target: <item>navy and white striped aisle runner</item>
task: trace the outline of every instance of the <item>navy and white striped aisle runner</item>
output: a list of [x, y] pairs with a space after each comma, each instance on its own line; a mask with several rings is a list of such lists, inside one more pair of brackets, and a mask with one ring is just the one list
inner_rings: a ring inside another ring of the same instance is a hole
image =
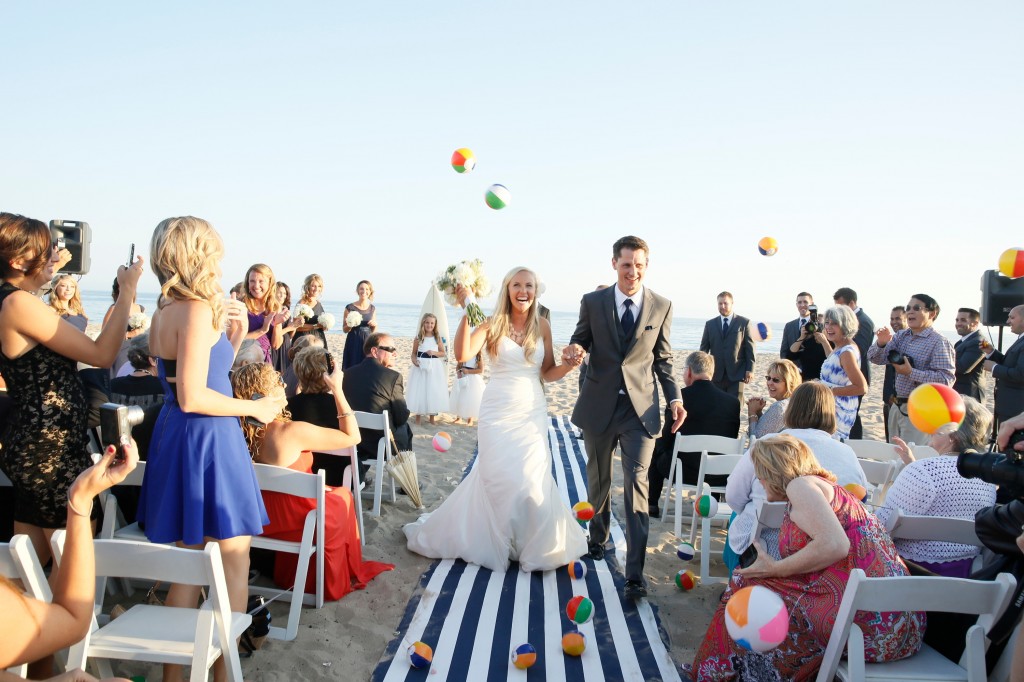
[[[586, 561], [588, 572], [583, 581], [573, 581], [565, 570], [523, 573], [514, 562], [507, 573], [498, 573], [458, 560], [437, 560], [423, 576], [410, 601], [395, 639], [389, 643], [371, 678], [375, 682], [416, 681], [566, 680], [571, 681], [622, 680], [680, 680], [666, 649], [655, 611], [645, 599], [635, 603], [621, 599], [624, 578], [619, 567], [624, 549], [624, 536], [613, 516], [612, 535], [618, 560]], [[586, 498], [585, 456], [582, 441], [576, 438], [567, 417], [554, 417], [549, 432], [554, 474], [566, 505]], [[574, 627], [564, 614], [565, 604], [575, 595], [588, 596], [595, 604], [595, 618], [578, 628], [586, 636], [587, 650], [578, 658], [563, 654], [560, 637]], [[434, 648], [431, 667], [417, 670], [410, 666], [406, 648], [419, 639]], [[511, 649], [529, 641], [538, 651], [537, 663], [528, 670], [518, 670], [510, 664]]]

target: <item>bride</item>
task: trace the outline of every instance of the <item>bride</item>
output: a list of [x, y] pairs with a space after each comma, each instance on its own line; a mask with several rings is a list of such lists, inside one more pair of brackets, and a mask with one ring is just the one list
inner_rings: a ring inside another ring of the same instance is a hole
[[[548, 446], [548, 416], [541, 381], [557, 381], [580, 363], [555, 365], [550, 325], [537, 314], [537, 276], [525, 267], [515, 267], [505, 276], [494, 315], [473, 330], [464, 316], [458, 328], [453, 349], [460, 363], [476, 355], [485, 345], [490, 359], [491, 375], [481, 402], [478, 432], [479, 453], [472, 470], [437, 510], [404, 527], [410, 550], [431, 558], [461, 559], [495, 571], [507, 571], [511, 559], [519, 562], [522, 571], [553, 570], [587, 553], [586, 536], [561, 496], [551, 472], [552, 459]], [[460, 304], [465, 306], [466, 291], [458, 290]]]

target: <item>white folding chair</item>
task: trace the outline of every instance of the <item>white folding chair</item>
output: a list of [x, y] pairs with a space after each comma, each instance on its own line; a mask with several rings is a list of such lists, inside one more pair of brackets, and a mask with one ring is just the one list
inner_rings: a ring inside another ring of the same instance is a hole
[[[913, 515], [905, 515], [898, 509], [896, 514], [890, 517], [886, 528], [893, 540], [917, 540], [946, 542], [974, 546], [980, 548], [985, 547], [976, 534], [974, 519]], [[981, 563], [981, 557], [979, 553], [975, 558], [975, 564]], [[981, 565], [972, 566], [977, 569]]]
[[[306, 516], [300, 542], [294, 542], [260, 536], [252, 536], [251, 547], [298, 554], [298, 560], [286, 627], [271, 626], [269, 636], [275, 639], [294, 640], [296, 636], [303, 602], [320, 609], [324, 602], [324, 581], [325, 495], [325, 476], [323, 471], [313, 474], [299, 472], [283, 467], [254, 463], [258, 483], [263, 492], [275, 492], [316, 500], [316, 505]], [[314, 594], [304, 593], [311, 557], [315, 557], [316, 590]], [[275, 597], [282, 594], [281, 589], [251, 585], [250, 592]]]
[[914, 457], [917, 460], [925, 459], [939, 455], [938, 451], [928, 445], [919, 445], [915, 444], [911, 449]]
[[394, 480], [386, 472], [385, 463], [392, 455], [391, 443], [392, 437], [388, 412], [386, 410], [379, 414], [356, 411], [355, 415], [359, 428], [383, 431], [383, 435], [378, 444], [376, 462], [374, 466], [375, 471], [373, 491], [373, 504], [371, 512], [372, 516], [380, 516], [380, 510], [385, 476], [389, 480], [391, 501], [393, 504], [397, 500]]
[[[867, 439], [848, 439], [844, 442], [853, 449], [858, 459], [866, 459], [880, 461], [893, 461], [903, 463], [896, 450], [896, 445], [886, 442]], [[919, 446], [914, 445], [915, 449]]]
[[867, 490], [868, 496], [866, 502], [875, 506], [883, 505], [886, 493], [898, 474], [896, 462], [890, 461], [880, 461], [865, 459], [857, 459], [869, 484]]
[[763, 499], [759, 499], [755, 501], [755, 517], [757, 521], [752, 540], [757, 540], [762, 538], [762, 534], [765, 530], [772, 529], [780, 529], [783, 521], [788, 504], [787, 502], [769, 502]]
[[[984, 682], [986, 678], [985, 650], [987, 646], [985, 635], [1010, 601], [1016, 582], [1012, 575], [1003, 572], [993, 581], [978, 581], [957, 578], [908, 576], [868, 578], [862, 569], [854, 569], [850, 576], [817, 678], [817, 682], [831, 682], [835, 676], [844, 681], [887, 680], [966, 680], [970, 682]], [[881, 612], [927, 610], [980, 615], [978, 622], [967, 631], [966, 647], [958, 665], [923, 643], [920, 653], [906, 659], [880, 664], [864, 663], [864, 634], [853, 621], [857, 611]], [[845, 648], [848, 660], [841, 660]]]
[[[729, 576], [714, 577], [710, 575], [711, 535], [711, 526], [713, 521], [721, 522], [723, 526], [727, 524], [733, 511], [725, 501], [718, 501], [718, 512], [712, 517], [700, 517], [700, 543], [697, 542], [697, 514], [692, 515], [689, 539], [691, 544], [700, 554], [700, 576], [702, 583], [728, 582]], [[704, 483], [706, 475], [729, 475], [741, 458], [741, 454], [712, 454], [704, 450], [702, 454], [695, 493], [695, 500], [706, 494], [724, 494], [725, 486], [709, 486]]]
[[[25, 593], [38, 600], [48, 602], [52, 601], [52, 594], [41, 564], [28, 536], [20, 534], [12, 537], [10, 543], [0, 543], [0, 576], [10, 580], [20, 580]], [[7, 671], [23, 678], [27, 678], [28, 668], [27, 663], [7, 668]]]
[[343, 479], [343, 486], [348, 488], [352, 491], [360, 538], [360, 546], [365, 546], [363, 511], [361, 501], [361, 493], [365, 483], [360, 481], [360, 471], [356, 445], [334, 450], [318, 451], [321, 454], [351, 458], [351, 463], [344, 468]]
[[[149, 580], [208, 587], [209, 600], [200, 608], [180, 608], [139, 604], [100, 628], [95, 618], [84, 640], [71, 647], [66, 670], [85, 669], [89, 659], [95, 659], [100, 678], [113, 676], [109, 660], [133, 660], [191, 666], [190, 681], [197, 682], [208, 679], [209, 670], [218, 657], [224, 656], [229, 681], [241, 682], [242, 674], [236, 641], [252, 621], [248, 614], [231, 613], [219, 546], [211, 541], [202, 551], [123, 540], [95, 540], [96, 572], [110, 576], [143, 578]], [[65, 535], [65, 530], [57, 530], [52, 539], [55, 559], [61, 560]]]
[[[675, 537], [681, 537], [682, 515], [682, 494], [683, 490], [696, 491], [697, 485], [683, 483], [683, 474], [679, 454], [683, 452], [696, 452], [726, 455], [739, 454], [743, 452], [743, 434], [734, 439], [717, 436], [701, 435], [693, 435], [685, 436], [677, 433], [674, 443], [670, 469], [664, 494], [665, 500], [662, 509], [662, 521], [668, 512], [669, 496], [674, 490], [675, 496], [674, 529]], [[691, 543], [693, 526], [691, 524]]]

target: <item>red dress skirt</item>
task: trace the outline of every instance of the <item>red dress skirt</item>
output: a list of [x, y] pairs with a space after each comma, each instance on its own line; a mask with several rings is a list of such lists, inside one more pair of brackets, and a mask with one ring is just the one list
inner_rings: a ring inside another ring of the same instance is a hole
[[[369, 581], [382, 572], [394, 569], [394, 565], [371, 561], [363, 561], [358, 527], [350, 489], [328, 487], [326, 495], [325, 531], [326, 541], [320, 544], [324, 552], [325, 574], [325, 598], [329, 601], [336, 601], [354, 589], [363, 589]], [[274, 492], [262, 492], [263, 498], [270, 521], [263, 529], [263, 536], [286, 541], [300, 542], [307, 513], [315, 508], [315, 500]], [[278, 552], [275, 560], [274, 581], [280, 588], [287, 589], [294, 585], [298, 558], [296, 554]], [[310, 474], [313, 460], [311, 452], [303, 452], [297, 460], [287, 468]], [[310, 560], [305, 589], [306, 593], [316, 593], [315, 555]]]

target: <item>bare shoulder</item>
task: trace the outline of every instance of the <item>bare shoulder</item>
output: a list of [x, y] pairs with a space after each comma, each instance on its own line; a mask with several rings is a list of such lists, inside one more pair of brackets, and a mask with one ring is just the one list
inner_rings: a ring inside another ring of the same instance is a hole
[[827, 502], [831, 502], [833, 491], [832, 487], [829, 483], [817, 476], [801, 476], [794, 479], [787, 485], [786, 492], [787, 496], [791, 502], [804, 501], [812, 501], [821, 500]]

